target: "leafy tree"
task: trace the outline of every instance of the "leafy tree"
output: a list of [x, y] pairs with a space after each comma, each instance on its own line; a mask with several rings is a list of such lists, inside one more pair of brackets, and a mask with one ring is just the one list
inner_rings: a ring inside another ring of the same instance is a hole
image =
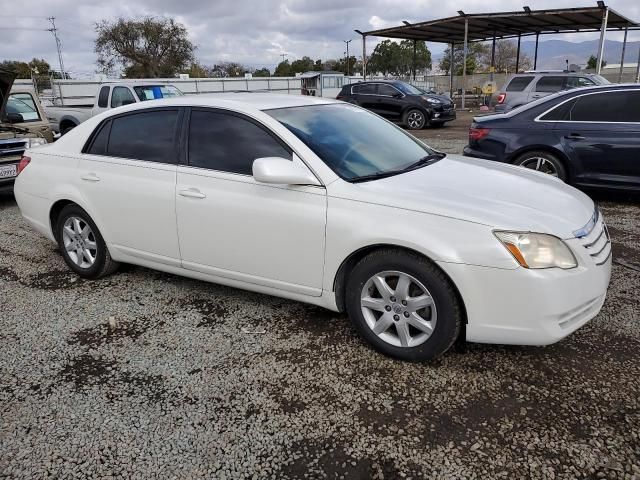
[[190, 74], [188, 75], [192, 78], [204, 78], [208, 76], [207, 68], [197, 62], [194, 62], [186, 71], [185, 73]]
[[[484, 45], [478, 42], [468, 43], [468, 48], [466, 66], [466, 74], [473, 74], [481, 64], [481, 57], [485, 54], [486, 48]], [[454, 75], [462, 75], [463, 71], [463, 64], [464, 52], [463, 45], [460, 44], [455, 46], [454, 51]], [[450, 47], [447, 47], [439, 63], [439, 68], [447, 74], [449, 74], [451, 67], [450, 63], [451, 51]]]
[[113, 73], [117, 66], [121, 66], [127, 77], [170, 77], [187, 68], [193, 61], [195, 46], [190, 42], [186, 28], [172, 19], [146, 17], [138, 20], [129, 20], [121, 18], [113, 22], [105, 20], [95, 25], [97, 36], [94, 49], [98, 57], [97, 63], [101, 71], [108, 74]]
[[296, 60], [291, 63], [291, 74], [292, 76], [298, 73], [303, 73], [309, 71], [313, 71], [315, 66], [314, 62], [309, 56], [305, 56], [300, 59]]
[[[49, 63], [43, 59], [33, 58], [30, 62], [26, 62], [11, 60], [6, 60], [0, 63], [0, 68], [12, 71], [16, 76], [16, 78], [23, 79], [28, 79], [32, 78], [32, 74], [36, 75], [45, 76], [51, 75], [55, 78], [62, 78], [59, 72], [51, 70]], [[70, 78], [68, 74], [65, 77]]]
[[[350, 75], [354, 75], [357, 71], [357, 67], [358, 61], [355, 56], [350, 56], [349, 58], [348, 67], [349, 65], [348, 71]], [[346, 75], [347, 71], [347, 58], [342, 58], [337, 61], [335, 67], [334, 67], [336, 71], [344, 72]]]
[[[587, 69], [593, 69], [593, 70], [597, 69], [597, 57], [593, 55], [591, 55], [588, 60], [587, 63]], [[602, 67], [606, 66], [607, 62], [603, 59], [602, 63]]]
[[253, 72], [253, 76], [256, 77], [270, 77], [271, 75], [271, 73], [269, 69], [265, 67], [264, 68], [258, 69]]
[[222, 62], [213, 66], [205, 67], [208, 77], [217, 78], [243, 77], [245, 73], [249, 73], [250, 70], [248, 68], [237, 62]]
[[[411, 40], [404, 40], [398, 43], [390, 40], [385, 40], [376, 46], [368, 62], [368, 70], [372, 72], [380, 72], [386, 75], [408, 76], [412, 73], [414, 61], [414, 42]], [[431, 54], [424, 41], [416, 41], [415, 65], [416, 71], [419, 71], [431, 68]]]
[[280, 62], [277, 66], [274, 73], [274, 76], [281, 77], [287, 77], [292, 76], [292, 74], [291, 65], [288, 60], [283, 60], [285, 61]]
[[[516, 68], [517, 42], [508, 40], [497, 40], [496, 45], [494, 63], [496, 72], [503, 72], [514, 73]], [[481, 59], [484, 68], [488, 71], [491, 66], [491, 44], [485, 46], [481, 54]], [[520, 51], [520, 59], [518, 68], [522, 70], [527, 70], [531, 68], [532, 64], [530, 57]]]

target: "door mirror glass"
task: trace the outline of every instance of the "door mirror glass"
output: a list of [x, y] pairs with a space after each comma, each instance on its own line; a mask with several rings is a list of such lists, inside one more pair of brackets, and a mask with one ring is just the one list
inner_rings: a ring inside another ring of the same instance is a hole
[[268, 157], [255, 159], [252, 166], [253, 176], [255, 180], [262, 183], [288, 185], [320, 185], [320, 183], [312, 173], [307, 168], [288, 159], [276, 157]]
[[9, 112], [6, 115], [6, 121], [10, 124], [23, 123], [24, 121], [23, 115], [19, 113]]

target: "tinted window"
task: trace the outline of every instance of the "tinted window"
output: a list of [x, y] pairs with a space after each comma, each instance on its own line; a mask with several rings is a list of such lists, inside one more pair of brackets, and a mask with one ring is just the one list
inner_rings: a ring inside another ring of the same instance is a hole
[[617, 92], [610, 92], [587, 95], [579, 97], [575, 105], [571, 111], [571, 121], [614, 122], [640, 122], [640, 91], [621, 91]]
[[384, 84], [382, 84], [378, 86], [378, 94], [380, 95], [389, 96], [393, 96], [399, 94], [400, 94], [400, 92], [392, 86]]
[[403, 82], [397, 82], [393, 85], [396, 87], [402, 92], [408, 95], [421, 95], [423, 92], [417, 88], [410, 84]]
[[559, 76], [544, 76], [539, 79], [536, 85], [536, 91], [541, 92], [557, 92], [563, 89], [565, 77]]
[[522, 91], [530, 84], [534, 77], [532, 76], [523, 76], [519, 77], [514, 77], [510, 82], [506, 88], [506, 92], [517, 92]]
[[595, 85], [595, 82], [594, 82], [588, 78], [584, 77], [568, 77], [567, 80], [567, 88], [576, 88]]
[[558, 106], [540, 118], [541, 120], [556, 121], [565, 120], [569, 120], [569, 115], [573, 106], [577, 99], [574, 98]]
[[176, 97], [179, 96], [183, 96], [183, 93], [175, 87], [171, 85], [152, 85], [148, 86], [137, 86], [133, 87], [141, 102], [144, 101], [156, 99]]
[[108, 105], [108, 99], [110, 87], [106, 86], [103, 86], [100, 90], [98, 100], [98, 107], [101, 108], [106, 108]]
[[175, 135], [178, 116], [178, 110], [160, 110], [122, 116], [113, 119], [108, 145], [108, 154], [112, 156], [150, 161], [162, 163], [177, 163], [177, 156], [175, 152]]
[[247, 119], [234, 115], [212, 111], [194, 110], [191, 114], [189, 138], [189, 165], [197, 167], [248, 175], [252, 175], [252, 166], [255, 159], [265, 157], [278, 157], [292, 159], [292, 152], [264, 129]]
[[336, 173], [347, 180], [353, 180], [363, 176], [396, 171], [409, 166], [428, 155], [435, 153], [411, 135], [363, 109], [347, 104], [335, 104], [306, 106], [269, 110], [265, 111], [279, 121], [311, 149]]
[[354, 86], [354, 93], [361, 94], [368, 94], [375, 95], [377, 90], [375, 84], [359, 84], [361, 85]]
[[112, 94], [111, 103], [111, 107], [113, 108], [137, 102], [129, 89], [125, 87], [114, 87]]
[[110, 121], [106, 121], [100, 126], [92, 141], [87, 153], [97, 155], [105, 155], [107, 152], [107, 146], [108, 142], [111, 123]]
[[6, 108], [8, 113], [17, 113], [21, 115], [24, 122], [40, 121], [40, 116], [33, 97], [28, 93], [14, 93], [9, 96]]

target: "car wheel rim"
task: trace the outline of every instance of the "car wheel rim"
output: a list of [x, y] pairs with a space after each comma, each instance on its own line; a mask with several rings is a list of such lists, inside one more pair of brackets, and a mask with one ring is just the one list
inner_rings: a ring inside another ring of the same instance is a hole
[[361, 293], [361, 310], [367, 325], [381, 340], [393, 346], [407, 348], [414, 347], [422, 344], [428, 340], [436, 327], [437, 317], [437, 312], [435, 303], [427, 288], [413, 276], [397, 271], [384, 271], [373, 276], [365, 283]]
[[70, 259], [79, 267], [85, 269], [92, 267], [96, 261], [97, 251], [97, 244], [94, 232], [86, 221], [79, 217], [71, 216], [64, 222], [62, 236], [65, 250]]
[[527, 168], [546, 173], [555, 177], [558, 177], [558, 173], [556, 168], [554, 164], [546, 158], [542, 157], [532, 157], [523, 161], [520, 165]]
[[424, 116], [419, 112], [411, 112], [408, 116], [408, 123], [411, 128], [421, 128], [424, 122]]

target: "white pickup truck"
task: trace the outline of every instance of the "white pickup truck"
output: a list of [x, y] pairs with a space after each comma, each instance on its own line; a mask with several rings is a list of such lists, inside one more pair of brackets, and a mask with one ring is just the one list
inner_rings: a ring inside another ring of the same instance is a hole
[[57, 106], [46, 107], [46, 114], [52, 130], [63, 135], [84, 121], [108, 109], [143, 101], [184, 95], [178, 88], [169, 84], [129, 84], [122, 82], [115, 82], [111, 83], [102, 83], [93, 105]]

